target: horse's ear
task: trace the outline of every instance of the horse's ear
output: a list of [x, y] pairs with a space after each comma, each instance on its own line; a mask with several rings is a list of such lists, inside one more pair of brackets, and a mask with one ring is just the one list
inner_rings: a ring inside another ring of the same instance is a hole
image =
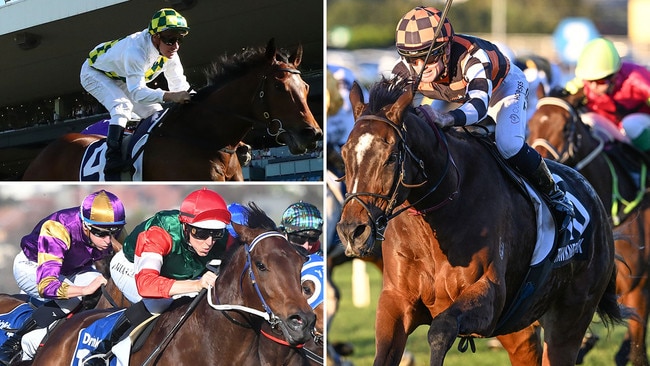
[[294, 65], [297, 69], [301, 62], [303, 52], [303, 48], [301, 44], [299, 44], [297, 50], [290, 56], [289, 61], [290, 63]]
[[355, 120], [360, 116], [365, 106], [363, 98], [363, 93], [360, 87], [356, 81], [354, 81], [352, 87], [350, 91], [349, 97], [353, 110]]
[[255, 238], [254, 235], [251, 234], [251, 230], [247, 226], [238, 224], [234, 222], [230, 222], [234, 230], [237, 234], [239, 238], [242, 242], [249, 243]]
[[412, 102], [413, 98], [413, 91], [409, 86], [406, 90], [391, 107], [390, 110], [386, 113], [386, 117], [390, 120], [396, 123], [400, 122], [402, 119], [402, 114]]
[[274, 60], [276, 53], [276, 49], [275, 42], [274, 38], [271, 38], [267, 44], [266, 49], [265, 56], [266, 54], [267, 59], [272, 60]]

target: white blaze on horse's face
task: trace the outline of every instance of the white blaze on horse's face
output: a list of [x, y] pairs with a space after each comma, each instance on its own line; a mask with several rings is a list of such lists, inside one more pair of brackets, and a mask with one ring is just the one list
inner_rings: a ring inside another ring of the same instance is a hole
[[[367, 156], [366, 152], [370, 151], [372, 143], [374, 136], [370, 133], [366, 133], [360, 136], [354, 150], [357, 164], [360, 166], [367, 166], [369, 163], [363, 161], [366, 156]], [[359, 176], [357, 176], [354, 181], [352, 189], [352, 193], [356, 193], [358, 188]]]

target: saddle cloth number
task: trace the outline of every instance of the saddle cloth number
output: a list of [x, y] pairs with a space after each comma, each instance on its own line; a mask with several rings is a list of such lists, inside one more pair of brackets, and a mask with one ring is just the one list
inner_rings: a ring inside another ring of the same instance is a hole
[[104, 180], [104, 173], [103, 173], [106, 162], [104, 157], [107, 150], [107, 145], [103, 140], [90, 145], [87, 149], [83, 159], [80, 175], [80, 180], [85, 181], [97, 181]]

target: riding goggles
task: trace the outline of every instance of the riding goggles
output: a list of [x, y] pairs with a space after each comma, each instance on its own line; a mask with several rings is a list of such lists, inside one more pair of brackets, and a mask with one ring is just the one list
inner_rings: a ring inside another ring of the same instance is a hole
[[603, 85], [611, 83], [612, 77], [613, 79], [613, 74], [597, 80], [590, 80], [589, 83], [594, 83], [598, 85]]
[[286, 235], [288, 239], [291, 243], [298, 244], [302, 244], [306, 242], [308, 242], [312, 244], [317, 242], [319, 240], [319, 236], [313, 236], [301, 234], [294, 233], [290, 233]]
[[100, 238], [104, 238], [108, 236], [114, 236], [119, 235], [119, 234], [122, 229], [123, 228], [119, 226], [113, 227], [99, 228], [94, 226], [86, 225], [85, 224], [86, 227], [92, 235]]
[[180, 45], [183, 41], [184, 36], [172, 37], [167, 37], [160, 35], [159, 36], [161, 42], [169, 46], [173, 46], [177, 43]]
[[443, 43], [438, 46], [432, 50], [430, 54], [428, 48], [423, 50], [410, 52], [400, 52], [408, 64], [415, 64], [418, 60], [422, 60], [426, 64], [430, 64], [437, 63], [442, 56], [446, 50], [446, 43]]
[[205, 240], [212, 237], [212, 240], [217, 240], [223, 238], [225, 234], [226, 230], [225, 228], [221, 229], [204, 229], [189, 225], [190, 226], [189, 231], [191, 236], [199, 240]]

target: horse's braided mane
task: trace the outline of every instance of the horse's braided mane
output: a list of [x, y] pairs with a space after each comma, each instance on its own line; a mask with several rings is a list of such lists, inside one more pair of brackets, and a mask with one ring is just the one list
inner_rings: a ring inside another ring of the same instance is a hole
[[398, 76], [389, 79], [382, 76], [382, 79], [374, 84], [371, 88], [369, 95], [368, 112], [372, 114], [378, 114], [384, 106], [395, 103], [402, 94], [407, 91], [407, 88], [411, 87], [412, 81]]
[[[265, 47], [250, 47], [243, 49], [239, 52], [231, 55], [223, 54], [206, 69], [205, 73], [207, 80], [207, 85], [198, 92], [195, 98], [199, 99], [206, 95], [208, 95], [215, 89], [223, 85], [248, 73], [251, 69], [268, 63]], [[289, 57], [287, 51], [279, 49], [276, 53], [276, 59], [281, 61], [287, 63]]]

